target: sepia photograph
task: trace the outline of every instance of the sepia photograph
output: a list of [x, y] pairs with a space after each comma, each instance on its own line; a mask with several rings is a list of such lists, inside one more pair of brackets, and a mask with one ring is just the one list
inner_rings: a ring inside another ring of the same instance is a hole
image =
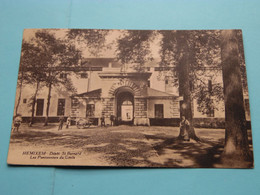
[[202, 168], [254, 168], [251, 122], [248, 90], [242, 32], [241, 30], [121, 30], [99, 29], [24, 29], [14, 108], [7, 164], [13, 165], [124, 167]]

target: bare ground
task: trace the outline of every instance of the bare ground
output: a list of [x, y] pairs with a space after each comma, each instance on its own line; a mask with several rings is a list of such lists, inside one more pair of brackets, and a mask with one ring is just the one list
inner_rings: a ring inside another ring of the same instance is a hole
[[196, 133], [204, 142], [188, 141], [181, 141], [176, 139], [179, 133], [179, 129], [175, 127], [153, 126], [149, 127], [143, 126], [128, 126], [102, 127], [92, 127], [85, 129], [78, 129], [74, 126], [58, 131], [57, 124], [52, 124], [46, 127], [41, 124], [34, 124], [33, 128], [23, 124], [18, 133], [12, 131], [10, 143], [10, 151], [16, 150], [23, 151], [30, 149], [39, 150], [45, 148], [52, 151], [82, 151], [81, 162], [79, 165], [117, 166], [124, 167], [197, 167], [221, 167], [220, 155], [223, 150], [225, 133], [223, 129], [195, 129]]

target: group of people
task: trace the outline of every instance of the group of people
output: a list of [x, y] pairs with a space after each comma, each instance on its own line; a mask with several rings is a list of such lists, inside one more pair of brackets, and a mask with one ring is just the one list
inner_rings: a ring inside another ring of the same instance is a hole
[[[186, 116], [182, 116], [180, 123], [180, 133], [179, 137], [183, 140], [185, 141], [189, 141], [190, 140], [189, 133], [190, 124], [188, 120], [184, 117]], [[17, 114], [19, 115], [14, 116], [13, 120], [13, 124], [12, 131], [14, 132], [18, 132], [20, 126], [22, 122], [22, 118], [21, 115]], [[62, 130], [65, 120], [64, 116], [61, 116], [59, 119], [59, 123], [58, 130]], [[113, 126], [115, 125], [116, 117], [113, 115], [111, 115], [110, 118], [111, 126]], [[101, 121], [101, 127], [105, 127], [105, 117], [103, 113], [100, 119]], [[71, 118], [69, 115], [66, 120], [66, 128], [70, 128], [69, 127], [71, 124]]]
[[13, 117], [13, 122], [12, 131], [14, 132], [18, 132], [19, 130], [19, 128], [22, 122], [22, 118], [20, 114], [17, 114], [17, 115]]
[[[61, 116], [59, 119], [59, 125], [58, 130], [62, 130], [65, 119], [64, 116]], [[71, 124], [71, 118], [72, 117], [68, 116], [66, 122], [66, 128], [70, 128], [69, 127]]]
[[[65, 120], [64, 116], [61, 116], [59, 119], [59, 123], [58, 130], [62, 130]], [[106, 126], [105, 121], [105, 117], [103, 113], [100, 119], [101, 121], [101, 127], [105, 127]], [[113, 115], [111, 115], [110, 118], [111, 126], [114, 126], [115, 124], [116, 117]], [[66, 121], [66, 128], [70, 128], [69, 127], [71, 124], [71, 118], [69, 115]]]
[[[115, 115], [110, 115], [110, 122], [111, 126], [114, 126], [115, 124], [116, 119]], [[105, 127], [106, 126], [105, 121], [105, 117], [103, 112], [102, 115], [100, 119], [101, 121], [101, 127]]]

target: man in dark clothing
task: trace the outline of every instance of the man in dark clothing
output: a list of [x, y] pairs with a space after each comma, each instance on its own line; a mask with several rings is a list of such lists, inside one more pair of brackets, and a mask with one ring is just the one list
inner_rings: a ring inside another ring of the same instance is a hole
[[111, 126], [114, 126], [115, 118], [115, 116], [113, 115], [110, 116]]
[[64, 117], [62, 115], [59, 119], [59, 125], [58, 130], [62, 130], [64, 121]]
[[104, 126], [105, 128], [105, 118], [103, 113], [100, 119], [101, 119], [101, 127], [103, 127]]

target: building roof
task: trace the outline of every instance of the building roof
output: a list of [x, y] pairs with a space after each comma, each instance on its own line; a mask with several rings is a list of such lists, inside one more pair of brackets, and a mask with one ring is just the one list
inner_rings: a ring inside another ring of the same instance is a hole
[[109, 67], [109, 63], [111, 63], [112, 67], [119, 67], [122, 65], [113, 58], [83, 58], [81, 61], [81, 66], [94, 67]]
[[[109, 67], [109, 63], [111, 63], [111, 67], [115, 68], [119, 68], [123, 66], [122, 65], [116, 58], [108, 58], [100, 57], [96, 58], [94, 57], [92, 58], [82, 58], [81, 61], [81, 66], [92, 67]], [[154, 60], [149, 60], [145, 62], [144, 67], [157, 67], [159, 63], [159, 59], [152, 59]], [[133, 65], [132, 63], [129, 64]]]
[[136, 77], [144, 79], [148, 79], [151, 75], [153, 73], [147, 72], [128, 72], [124, 73], [120, 72], [103, 72], [98, 74], [100, 78], [131, 78]]
[[149, 87], [147, 87], [147, 97], [175, 97], [177, 98], [178, 96], [168, 93], [157, 90]]
[[93, 90], [91, 91], [78, 94], [77, 94], [72, 97], [87, 97], [96, 98], [100, 98], [102, 90], [101, 88], [99, 89]]
[[[151, 88], [147, 87], [147, 92], [146, 97], [149, 98], [178, 98], [178, 96], [164, 92]], [[96, 98], [100, 98], [101, 96], [102, 90], [101, 88], [99, 89], [93, 90], [91, 91], [78, 94], [71, 96], [74, 97], [81, 97]]]

